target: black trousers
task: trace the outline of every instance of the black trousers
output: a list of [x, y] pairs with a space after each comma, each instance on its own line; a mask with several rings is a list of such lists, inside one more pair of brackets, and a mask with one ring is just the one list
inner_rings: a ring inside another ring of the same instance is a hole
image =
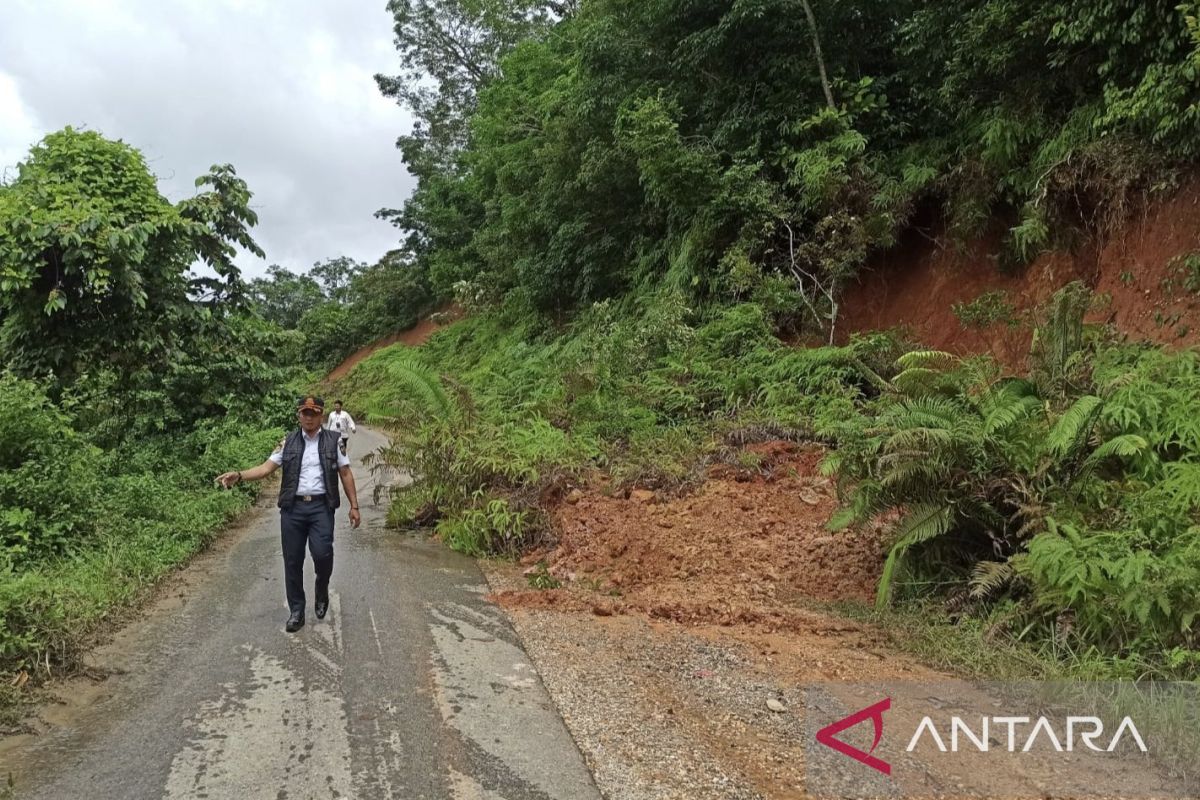
[[329, 582], [333, 567], [334, 523], [334, 511], [322, 499], [309, 502], [293, 502], [291, 509], [281, 509], [281, 539], [284, 567], [286, 596], [289, 609], [293, 613], [305, 611], [304, 573], [305, 547], [307, 543], [313, 559], [316, 576], [315, 588], [318, 599], [327, 595]]

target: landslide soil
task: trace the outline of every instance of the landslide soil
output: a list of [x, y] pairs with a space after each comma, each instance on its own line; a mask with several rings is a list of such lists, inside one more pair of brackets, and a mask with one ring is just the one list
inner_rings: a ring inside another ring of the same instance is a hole
[[[833, 487], [817, 471], [822, 450], [779, 441], [748, 447], [756, 468], [714, 466], [706, 483], [692, 494], [673, 498], [647, 491], [617, 492], [600, 479], [569, 493], [552, 513], [558, 544], [528, 557], [523, 564], [486, 564], [493, 599], [504, 607], [607, 800], [800, 800], [832, 778], [862, 792], [862, 771], [853, 761], [813, 751], [808, 687], [855, 693], [854, 685], [869, 684], [910, 695], [889, 713], [894, 730], [914, 729], [928, 703], [939, 703], [949, 677], [892, 648], [887, 631], [821, 610], [823, 600], [870, 600], [882, 565], [888, 520], [831, 535], [825, 526], [836, 505]], [[925, 797], [1072, 797], [1055, 787], [1102, 785], [1119, 787], [1143, 778], [1128, 775], [1123, 763], [1066, 762], [1054, 752], [1014, 765], [982, 754], [922, 765]], [[548, 575], [563, 583], [558, 589], [529, 589], [528, 578]]]
[[[874, 258], [844, 294], [839, 328], [845, 333], [898, 328], [925, 345], [961, 354], [992, 352], [1003, 364], [1016, 368], [1024, 362], [1030, 341], [1030, 312], [1065, 284], [1078, 279], [1094, 289], [1097, 298], [1089, 321], [1108, 323], [1127, 338], [1177, 347], [1200, 344], [1200, 294], [1185, 287], [1189, 269], [1184, 259], [1200, 250], [1200, 176], [1192, 176], [1172, 195], [1150, 201], [1103, 240], [1086, 242], [1073, 249], [1045, 252], [1023, 269], [1006, 272], [997, 266], [1005, 226], [997, 223], [987, 236], [958, 247], [940, 235], [937, 221], [910, 230], [896, 247]], [[964, 323], [954, 311], [954, 304], [970, 304], [986, 292], [999, 292], [1014, 311], [1011, 318], [979, 327]]]
[[654, 618], [686, 623], [748, 624], [765, 631], [792, 630], [808, 627], [808, 617], [796, 607], [799, 600], [869, 600], [873, 595], [884, 555], [882, 522], [832, 535], [825, 526], [837, 505], [833, 484], [817, 470], [825, 451], [788, 442], [770, 442], [748, 447], [756, 467], [713, 466], [705, 484], [692, 495], [670, 499], [645, 490], [606, 495], [604, 485], [571, 492], [551, 516], [558, 541], [553, 548], [532, 553], [523, 560], [528, 572], [539, 571], [539, 562], [564, 588], [503, 592], [496, 597], [504, 605], [594, 610], [595, 614], [642, 613]]
[[[888, 651], [884, 632], [804, 606], [810, 601], [871, 599], [883, 560], [885, 521], [832, 535], [825, 525], [837, 505], [833, 485], [817, 472], [823, 450], [782, 441], [748, 446], [755, 468], [716, 465], [701, 488], [683, 497], [668, 497], [648, 491], [616, 492], [602, 480], [570, 492], [552, 514], [558, 544], [527, 556], [521, 565], [489, 564], [487, 570], [495, 601], [505, 607], [586, 757], [605, 797], [632, 800], [647, 798], [799, 798], [805, 795], [801, 687], [805, 682], [871, 680], [936, 680], [936, 674], [903, 655]], [[563, 584], [558, 589], [529, 589], [528, 576], [547, 573]]]
[[371, 342], [350, 355], [326, 376], [325, 383], [330, 384], [344, 378], [363, 360], [378, 350], [398, 343], [413, 347], [424, 344], [434, 333], [462, 316], [461, 309], [451, 304], [420, 321], [412, 328], [394, 333]]

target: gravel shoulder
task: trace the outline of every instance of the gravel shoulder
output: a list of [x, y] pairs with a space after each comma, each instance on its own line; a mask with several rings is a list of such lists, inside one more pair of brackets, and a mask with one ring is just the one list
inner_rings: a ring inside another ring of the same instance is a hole
[[[935, 674], [904, 657], [879, 652], [878, 634], [851, 622], [811, 614], [808, 632], [758, 632], [752, 628], [686, 624], [635, 615], [600, 616], [593, 612], [511, 606], [505, 610], [578, 745], [606, 800], [645, 800], [669, 798], [696, 800], [788, 800], [805, 797], [801, 686], [807, 681], [852, 679], [866, 673], [877, 679], [923, 680]], [[492, 563], [484, 568], [494, 595], [515, 590], [525, 582], [518, 566]]]

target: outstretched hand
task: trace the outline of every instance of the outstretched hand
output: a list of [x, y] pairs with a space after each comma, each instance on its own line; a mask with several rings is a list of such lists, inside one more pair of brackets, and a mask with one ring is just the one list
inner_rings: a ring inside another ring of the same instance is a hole
[[221, 474], [221, 475], [216, 478], [216, 482], [224, 488], [227, 489], [231, 488], [241, 481], [240, 472], [234, 471]]

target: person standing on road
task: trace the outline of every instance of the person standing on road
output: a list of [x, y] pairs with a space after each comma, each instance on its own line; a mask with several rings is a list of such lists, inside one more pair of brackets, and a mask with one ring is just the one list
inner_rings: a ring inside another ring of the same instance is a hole
[[351, 416], [343, 409], [341, 400], [336, 400], [334, 404], [334, 410], [329, 416], [326, 426], [329, 430], [337, 432], [340, 436], [339, 445], [342, 453], [348, 456], [348, 443], [351, 433], [356, 433], [356, 425]]
[[288, 435], [266, 461], [253, 469], [223, 473], [216, 480], [227, 489], [245, 480], [260, 481], [282, 466], [283, 475], [277, 504], [281, 514], [281, 537], [284, 566], [286, 596], [290, 614], [285, 627], [288, 632], [295, 632], [305, 625], [304, 565], [306, 544], [311, 552], [316, 574], [314, 611], [318, 619], [324, 618], [329, 604], [328, 588], [333, 566], [334, 514], [340, 503], [337, 482], [339, 476], [350, 505], [349, 518], [352, 528], [357, 528], [361, 521], [354, 477], [347, 456], [339, 450], [338, 433], [322, 429], [324, 403], [320, 397], [308, 396], [299, 399], [297, 406], [299, 428]]

